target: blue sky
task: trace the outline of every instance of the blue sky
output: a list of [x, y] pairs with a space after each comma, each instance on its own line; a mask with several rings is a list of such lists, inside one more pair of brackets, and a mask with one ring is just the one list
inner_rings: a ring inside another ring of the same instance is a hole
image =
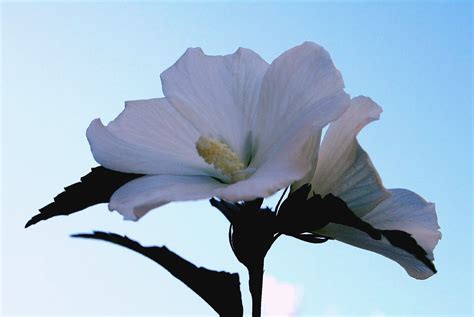
[[[337, 68], [342, 72], [348, 94], [369, 96], [385, 108], [380, 121], [371, 124], [361, 134], [358, 140], [369, 153], [387, 188], [409, 188], [436, 204], [443, 237], [435, 251], [438, 274], [424, 282], [412, 279], [394, 262], [375, 254], [335, 242], [314, 246], [287, 238], [278, 240], [267, 257], [266, 272], [279, 280], [301, 289], [300, 315], [377, 315], [469, 315], [472, 307], [472, 7], [470, 2], [422, 2], [253, 3], [109, 3], [2, 3], [2, 152], [1, 223], [2, 309], [4, 314], [61, 314], [104, 315], [164, 314], [213, 315], [206, 304], [153, 263], [129, 251], [105, 243], [70, 239], [70, 233], [104, 230], [126, 234], [146, 245], [164, 245], [199, 265], [240, 273], [247, 307], [246, 274], [227, 246], [227, 221], [206, 202], [174, 203], [154, 211], [137, 223], [122, 221], [118, 214], [108, 212], [105, 205], [99, 205], [69, 217], [59, 217], [25, 230], [22, 226], [38, 208], [47, 204], [65, 186], [75, 182], [95, 165], [84, 132], [92, 119], [100, 117], [107, 123], [122, 110], [124, 101], [162, 96], [159, 74], [175, 62], [186, 48], [200, 46], [207, 54], [229, 54], [241, 46], [253, 49], [269, 62], [285, 50], [308, 40], [324, 46], [330, 53]], [[267, 204], [274, 205], [274, 197]]]

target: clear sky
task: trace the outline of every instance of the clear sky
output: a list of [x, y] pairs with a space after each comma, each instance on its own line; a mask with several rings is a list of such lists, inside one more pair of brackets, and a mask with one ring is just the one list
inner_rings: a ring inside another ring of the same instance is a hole
[[65, 186], [74, 183], [95, 165], [84, 132], [92, 119], [100, 117], [107, 123], [122, 110], [124, 101], [162, 96], [159, 74], [176, 61], [186, 48], [200, 46], [207, 54], [229, 54], [240, 46], [253, 49], [269, 62], [285, 50], [308, 40], [325, 46], [343, 76], [348, 94], [369, 96], [384, 108], [381, 120], [368, 126], [360, 135], [360, 142], [369, 154], [388, 188], [409, 188], [436, 204], [443, 237], [435, 251], [438, 274], [425, 281], [411, 279], [399, 265], [381, 256], [337, 242], [312, 245], [288, 238], [279, 239], [267, 256], [266, 273], [276, 280], [293, 285], [299, 290], [299, 315], [312, 315], [469, 315], [472, 308], [472, 28], [472, 6], [470, 2], [422, 2], [353, 3], [186, 3], [2, 3], [2, 149], [1, 230], [2, 300], [0, 305], [4, 314], [96, 314], [213, 315], [212, 310], [189, 290], [152, 262], [127, 250], [101, 242], [70, 239], [69, 233], [103, 230], [126, 234], [146, 245], [164, 245], [197, 264], [210, 268], [240, 273], [246, 308], [249, 304], [245, 270], [234, 257], [228, 245], [226, 220], [206, 202], [174, 203], [153, 211], [139, 222], [124, 222], [117, 213], [108, 213], [106, 205], [99, 205], [69, 217], [59, 217], [24, 230], [23, 226], [39, 207], [46, 205]]

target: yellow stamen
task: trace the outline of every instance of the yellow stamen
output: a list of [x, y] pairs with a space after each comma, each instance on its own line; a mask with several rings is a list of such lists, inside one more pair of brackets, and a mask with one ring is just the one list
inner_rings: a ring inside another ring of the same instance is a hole
[[240, 171], [244, 169], [244, 165], [241, 161], [238, 155], [232, 150], [230, 146], [218, 140], [212, 138], [201, 136], [196, 143], [196, 148], [198, 153], [205, 161], [207, 163], [213, 166], [224, 174], [232, 178], [235, 173]]

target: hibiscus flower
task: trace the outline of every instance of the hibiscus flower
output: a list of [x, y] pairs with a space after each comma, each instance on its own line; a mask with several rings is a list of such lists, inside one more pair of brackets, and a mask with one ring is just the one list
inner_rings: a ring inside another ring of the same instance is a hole
[[344, 91], [344, 84], [328, 53], [321, 47], [313, 43], [306, 42], [283, 53], [269, 65], [253, 51], [241, 48], [233, 54], [222, 56], [207, 56], [198, 48], [188, 49], [178, 61], [161, 75], [164, 98], [125, 102], [125, 111], [105, 127], [99, 119], [92, 121], [86, 133], [95, 160], [106, 168], [121, 172], [145, 175], [125, 184], [111, 196], [109, 210], [116, 210], [128, 220], [137, 220], [150, 210], [172, 201], [192, 200], [216, 197], [229, 201], [247, 201], [268, 196], [303, 178], [309, 172], [318, 149], [322, 128], [342, 115], [350, 105], [350, 98]]
[[[375, 239], [364, 232], [352, 227], [333, 223], [327, 225], [313, 233], [331, 238], [365, 249], [381, 254], [397, 262], [413, 277], [419, 279], [425, 279], [437, 272], [431, 262], [434, 260], [433, 251], [441, 237], [434, 204], [426, 201], [415, 193], [405, 189], [386, 189], [383, 185], [380, 178], [369, 157], [356, 140], [356, 136], [361, 129], [370, 122], [378, 119], [383, 109], [369, 98], [360, 96], [352, 99], [350, 108], [337, 120], [330, 124], [320, 148], [317, 163], [309, 178], [311, 183], [313, 194], [319, 194], [323, 197], [329, 193], [343, 200], [355, 215], [381, 232], [381, 239]], [[296, 184], [293, 189], [297, 188], [300, 184]]]

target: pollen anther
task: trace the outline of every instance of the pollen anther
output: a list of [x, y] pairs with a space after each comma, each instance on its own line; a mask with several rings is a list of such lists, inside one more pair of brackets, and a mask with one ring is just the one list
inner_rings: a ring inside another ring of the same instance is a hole
[[205, 161], [207, 163], [213, 166], [224, 174], [232, 178], [235, 173], [240, 171], [244, 169], [244, 165], [241, 161], [238, 155], [234, 152], [230, 146], [216, 139], [207, 137], [201, 136], [196, 143], [196, 148], [198, 153]]

